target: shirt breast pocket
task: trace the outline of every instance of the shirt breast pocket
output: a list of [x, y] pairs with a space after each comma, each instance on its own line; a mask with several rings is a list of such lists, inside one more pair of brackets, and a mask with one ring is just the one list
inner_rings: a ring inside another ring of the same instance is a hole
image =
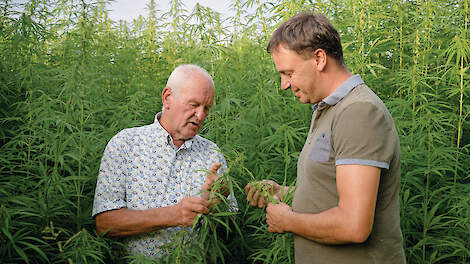
[[328, 133], [320, 133], [316, 140], [315, 141], [309, 155], [309, 158], [314, 162], [328, 162], [329, 160], [331, 149], [330, 138], [330, 134]]

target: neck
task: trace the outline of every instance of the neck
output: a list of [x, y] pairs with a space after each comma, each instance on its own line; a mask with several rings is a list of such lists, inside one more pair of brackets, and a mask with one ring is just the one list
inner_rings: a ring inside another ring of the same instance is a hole
[[335, 62], [328, 64], [324, 71], [319, 74], [321, 75], [320, 79], [325, 92], [323, 99], [327, 97], [333, 93], [340, 85], [352, 76], [351, 72], [347, 69], [345, 65], [341, 64], [341, 65]]
[[178, 149], [184, 144], [185, 140], [180, 139], [182, 140], [174, 139], [176, 138], [172, 137], [173, 141], [173, 143]]
[[181, 139], [176, 137], [174, 133], [173, 133], [169, 131], [173, 131], [172, 127], [170, 126], [171, 122], [168, 121], [169, 117], [163, 112], [158, 120], [158, 121], [165, 131], [169, 132], [168, 133], [171, 137], [173, 141], [173, 144], [178, 148], [179, 148], [184, 144], [185, 140], [186, 139]]

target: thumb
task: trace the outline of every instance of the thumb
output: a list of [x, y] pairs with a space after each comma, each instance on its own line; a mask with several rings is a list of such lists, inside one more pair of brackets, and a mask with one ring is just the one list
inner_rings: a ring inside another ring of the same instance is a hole
[[221, 163], [220, 162], [216, 162], [211, 166], [210, 171], [211, 173], [216, 174], [217, 174], [218, 169], [221, 167]]
[[220, 168], [221, 164], [220, 162], [215, 162], [217, 163], [214, 163], [206, 174], [205, 183], [204, 181], [203, 188], [205, 190], [209, 190], [212, 183], [216, 181], [217, 177], [217, 170]]

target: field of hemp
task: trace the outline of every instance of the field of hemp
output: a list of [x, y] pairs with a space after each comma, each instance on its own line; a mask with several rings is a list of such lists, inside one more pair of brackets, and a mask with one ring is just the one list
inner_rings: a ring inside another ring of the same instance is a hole
[[346, 64], [353, 73], [360, 74], [367, 84], [385, 102], [394, 118], [401, 141], [402, 165], [400, 200], [402, 229], [407, 263], [470, 263], [470, 103], [470, 63], [469, 0], [404, 1], [388, 0], [272, 0], [232, 0], [233, 17], [226, 18], [209, 8], [199, 5], [190, 11], [178, 0], [170, 0], [170, 10], [160, 10], [153, 0], [148, 2], [148, 14], [130, 22], [109, 20], [106, 10], [109, 2], [100, 0], [46, 0], [16, 1], [0, 0], [0, 263], [148, 263], [152, 260], [122, 254], [121, 241], [97, 236], [91, 216], [94, 191], [102, 153], [109, 139], [122, 129], [151, 123], [161, 107], [160, 94], [171, 71], [179, 64], [196, 63], [208, 70], [214, 78], [216, 89], [215, 103], [201, 132], [203, 136], [217, 143], [226, 157], [230, 170], [225, 176], [238, 201], [238, 212], [227, 212], [223, 201], [210, 215], [202, 216], [193, 231], [194, 241], [189, 241], [184, 233], [168, 246], [169, 254], [158, 260], [162, 263], [276, 263], [294, 263], [291, 234], [272, 234], [267, 231], [263, 210], [247, 205], [243, 190], [246, 183], [262, 179], [271, 179], [283, 184], [295, 184], [297, 158], [305, 140], [312, 112], [310, 107], [296, 102], [291, 93], [280, 90], [280, 78], [265, 47], [275, 27], [300, 10], [315, 10], [326, 15], [339, 31], [342, 38]]

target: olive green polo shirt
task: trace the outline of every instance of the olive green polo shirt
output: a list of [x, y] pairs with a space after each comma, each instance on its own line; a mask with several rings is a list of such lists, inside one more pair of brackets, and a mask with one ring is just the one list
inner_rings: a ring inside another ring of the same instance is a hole
[[295, 258], [297, 264], [312, 263], [404, 263], [405, 259], [403, 249], [399, 215], [400, 153], [399, 141], [392, 117], [383, 103], [363, 82], [358, 74], [348, 79], [329, 96], [315, 106], [308, 137], [298, 160], [297, 181], [293, 204], [293, 211], [303, 213], [319, 213], [338, 205], [338, 196], [336, 184], [336, 165], [355, 164], [373, 166], [381, 169], [380, 180], [373, 227], [369, 238], [362, 244], [329, 245], [321, 244], [295, 235]]

